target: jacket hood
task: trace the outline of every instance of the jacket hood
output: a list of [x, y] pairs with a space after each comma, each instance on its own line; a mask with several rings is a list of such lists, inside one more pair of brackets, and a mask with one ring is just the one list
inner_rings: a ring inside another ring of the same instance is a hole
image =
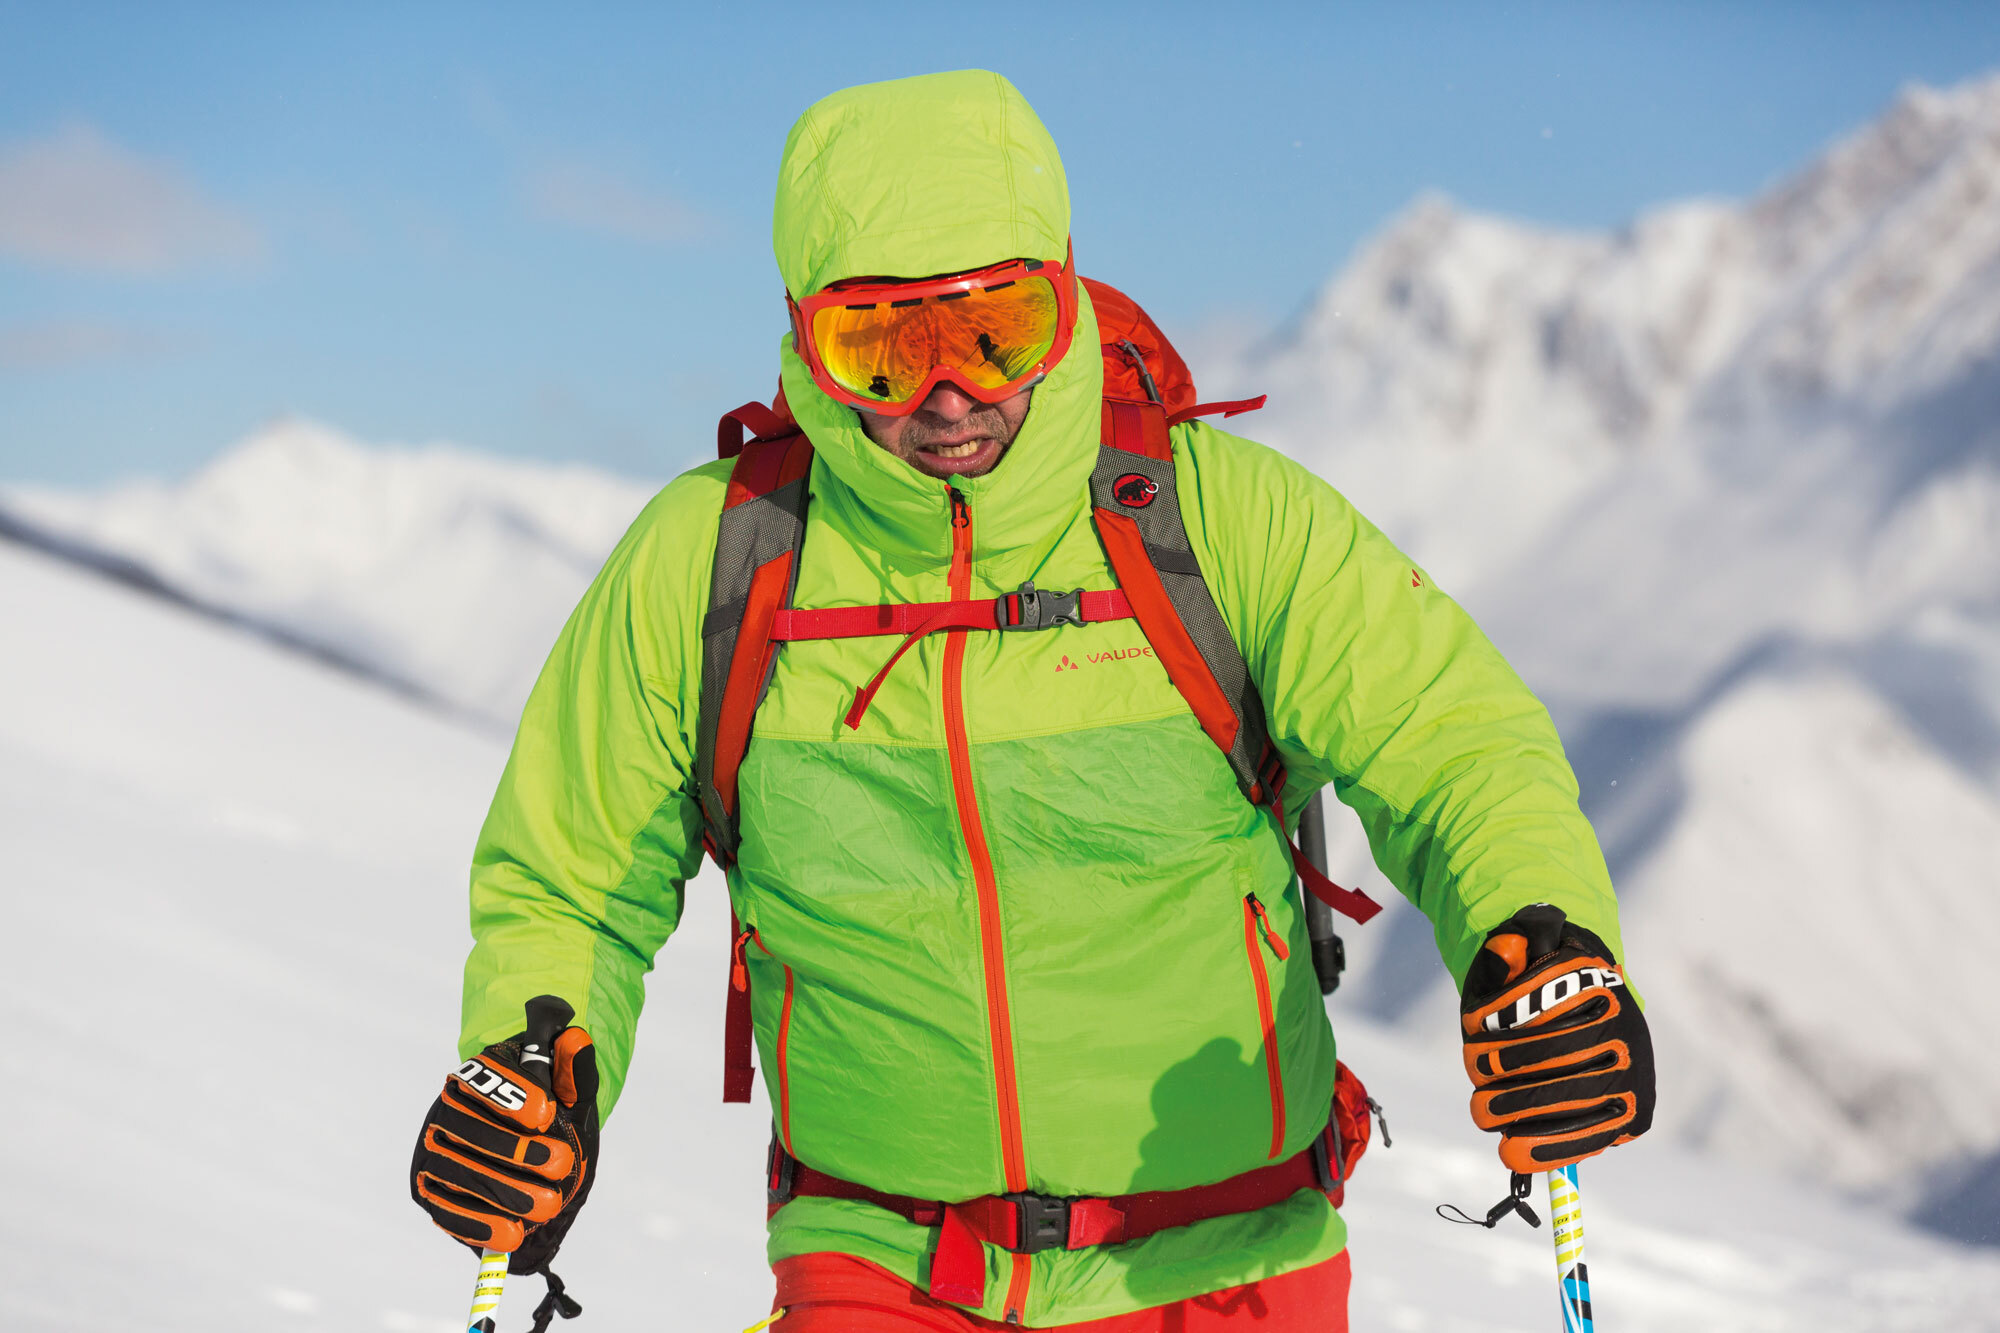
[[[773, 228], [775, 257], [789, 293], [800, 299], [843, 279], [866, 276], [915, 278], [967, 270], [1018, 257], [1061, 261], [1067, 252], [1070, 209], [1065, 177], [1054, 143], [1028, 103], [1004, 77], [988, 71], [961, 71], [853, 87], [809, 107], [789, 133], [779, 173]], [[1077, 322], [1070, 350], [1036, 389], [1029, 414], [1003, 460], [987, 476], [954, 479], [974, 509], [975, 559], [1048, 545], [1084, 502], [1096, 451], [1102, 378], [1095, 317], [1079, 285]], [[856, 411], [821, 393], [786, 334], [781, 351], [781, 375], [787, 401], [830, 474], [852, 495], [868, 541], [885, 549], [949, 554], [946, 487], [876, 446], [862, 430]]]

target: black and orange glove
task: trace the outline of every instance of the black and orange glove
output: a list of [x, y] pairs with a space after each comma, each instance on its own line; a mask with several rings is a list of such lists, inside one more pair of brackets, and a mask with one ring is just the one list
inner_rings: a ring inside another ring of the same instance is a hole
[[1650, 1127], [1656, 1098], [1653, 1053], [1646, 1021], [1609, 949], [1594, 933], [1568, 922], [1561, 909], [1542, 903], [1524, 908], [1490, 933], [1467, 973], [1461, 1000], [1464, 1065], [1475, 1087], [1470, 1109], [1479, 1128], [1502, 1134], [1499, 1157], [1514, 1173], [1531, 1174], [1567, 1165], [1638, 1137]]
[[558, 997], [544, 996], [528, 1002], [526, 1031], [489, 1046], [448, 1077], [420, 1132], [411, 1171], [411, 1195], [442, 1229], [475, 1250], [486, 1248], [510, 1252], [509, 1272], [522, 1275], [546, 1269], [588, 1195], [596, 1167], [599, 1125], [597, 1056], [586, 1031], [569, 1023], [574, 1010]]

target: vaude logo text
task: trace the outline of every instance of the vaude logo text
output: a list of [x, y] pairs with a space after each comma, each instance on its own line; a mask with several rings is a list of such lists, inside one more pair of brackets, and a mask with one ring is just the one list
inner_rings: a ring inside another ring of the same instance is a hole
[[1153, 658], [1155, 654], [1149, 645], [1126, 649], [1114, 649], [1100, 652], [1086, 653], [1084, 662], [1077, 662], [1065, 653], [1055, 669], [1059, 671], [1080, 670], [1086, 664], [1092, 665], [1138, 658]]

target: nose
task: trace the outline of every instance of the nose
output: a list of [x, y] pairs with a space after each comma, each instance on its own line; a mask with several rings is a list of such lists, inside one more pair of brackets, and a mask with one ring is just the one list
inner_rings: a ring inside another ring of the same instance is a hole
[[948, 383], [939, 383], [925, 399], [920, 410], [953, 424], [962, 420], [979, 406], [978, 402], [959, 388]]

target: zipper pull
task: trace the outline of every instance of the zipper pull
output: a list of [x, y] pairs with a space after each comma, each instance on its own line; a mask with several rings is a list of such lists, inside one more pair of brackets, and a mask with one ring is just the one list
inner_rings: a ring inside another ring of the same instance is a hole
[[1387, 1149], [1392, 1146], [1392, 1141], [1382, 1106], [1374, 1097], [1370, 1096], [1366, 1098], [1366, 1106], [1373, 1114], [1379, 1127], [1382, 1146]]
[[954, 528], [962, 529], [968, 527], [970, 522], [969, 507], [962, 493], [955, 487], [947, 486], [951, 511], [951, 521]]
[[1281, 962], [1289, 959], [1289, 949], [1274, 930], [1268, 917], [1267, 910], [1255, 894], [1246, 895], [1245, 901], [1262, 930], [1265, 938], [1273, 952]]
[[738, 992], [747, 992], [748, 984], [746, 945], [755, 935], [756, 931], [754, 926], [745, 928], [737, 937], [732, 948], [731, 986]]

